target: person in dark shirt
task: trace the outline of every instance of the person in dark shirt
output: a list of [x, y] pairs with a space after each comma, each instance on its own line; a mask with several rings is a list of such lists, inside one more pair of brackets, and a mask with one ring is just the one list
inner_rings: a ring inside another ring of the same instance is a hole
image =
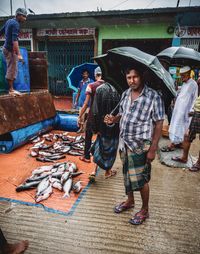
[[118, 104], [120, 100], [120, 96], [116, 89], [112, 85], [106, 82], [96, 89], [96, 91], [91, 109], [92, 119], [91, 126], [93, 133], [98, 134], [95, 141], [91, 148], [91, 153], [93, 156], [93, 161], [96, 165], [94, 170], [89, 178], [90, 182], [94, 182], [96, 177], [97, 169], [99, 168], [104, 170], [104, 178], [106, 179], [110, 177], [115, 176], [117, 172], [116, 170], [112, 168], [116, 158], [119, 139], [119, 125], [117, 124], [112, 125], [108, 125], [104, 123], [104, 119], [105, 115], [112, 113], [114, 115], [118, 114], [118, 109], [119, 105]]
[[17, 65], [18, 67], [18, 60], [23, 61], [23, 59], [20, 53], [18, 41], [19, 30], [20, 28], [20, 23], [24, 22], [26, 19], [27, 15], [27, 11], [23, 8], [18, 8], [16, 11], [15, 18], [9, 19], [0, 30], [0, 35], [6, 34], [5, 35], [5, 42], [3, 46], [3, 54], [6, 60], [7, 69], [6, 76], [9, 86], [9, 94], [14, 95], [21, 95], [19, 92], [14, 90], [13, 85], [15, 78], [16, 80], [18, 70]]
[[104, 80], [102, 80], [102, 73], [100, 67], [97, 67], [94, 72], [94, 74], [96, 81], [87, 85], [86, 91], [85, 93], [86, 97], [83, 105], [80, 111], [78, 119], [78, 125], [80, 128], [82, 120], [84, 114], [88, 108], [89, 103], [90, 101], [90, 106], [88, 114], [88, 116], [86, 124], [85, 137], [85, 141], [84, 156], [82, 156], [78, 159], [82, 160], [80, 161], [89, 162], [87, 163], [91, 162], [90, 157], [90, 151], [92, 140], [93, 132], [92, 134], [91, 123], [92, 119], [91, 118], [91, 107], [93, 103], [93, 102], [97, 87], [98, 87], [104, 83]]

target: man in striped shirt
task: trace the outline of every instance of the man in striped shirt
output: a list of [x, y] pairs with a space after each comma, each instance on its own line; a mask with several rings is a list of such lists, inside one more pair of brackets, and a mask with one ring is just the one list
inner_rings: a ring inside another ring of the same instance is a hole
[[132, 219], [128, 222], [135, 225], [142, 224], [149, 215], [148, 209], [149, 197], [149, 187], [148, 182], [150, 181], [151, 163], [155, 158], [159, 139], [161, 135], [162, 128], [164, 117], [164, 107], [162, 99], [158, 93], [144, 84], [142, 74], [137, 69], [131, 68], [125, 71], [127, 82], [130, 88], [123, 93], [120, 103], [119, 114], [115, 116], [109, 115], [105, 116], [105, 123], [110, 124], [117, 123], [120, 119], [120, 146], [119, 144], [120, 155], [123, 165], [123, 171], [125, 188], [128, 199], [120, 204], [116, 205], [114, 209], [115, 213], [120, 213], [134, 207], [134, 191], [140, 191], [142, 202], [142, 207], [140, 211], [134, 215]]

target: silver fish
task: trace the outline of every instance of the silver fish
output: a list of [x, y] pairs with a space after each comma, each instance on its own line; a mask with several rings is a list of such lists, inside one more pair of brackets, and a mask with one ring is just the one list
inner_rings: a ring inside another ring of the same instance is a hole
[[64, 172], [65, 171], [67, 167], [66, 163], [64, 163], [60, 165], [57, 167], [57, 172]]
[[72, 162], [68, 162], [67, 165], [67, 170], [72, 173], [77, 172], [78, 169], [75, 163]]
[[52, 147], [54, 145], [52, 144], [42, 144], [40, 147], [40, 149], [42, 149], [46, 150]]
[[52, 142], [53, 141], [53, 137], [45, 137], [45, 140], [49, 142]]
[[[46, 157], [52, 156], [53, 154], [48, 152], [40, 151], [39, 150], [39, 155], [42, 155]], [[59, 155], [60, 155], [60, 154], [59, 153]]]
[[53, 156], [49, 156], [47, 157], [49, 158], [45, 157], [46, 159], [57, 160], [66, 158], [66, 156], [64, 155], [51, 155]]
[[61, 150], [63, 154], [64, 153], [68, 153], [71, 149], [71, 147], [69, 146], [67, 146]]
[[79, 156], [83, 155], [83, 153], [76, 151], [71, 150], [67, 153], [70, 155], [75, 156]]
[[36, 175], [32, 176], [25, 181], [27, 182], [40, 181], [52, 174], [51, 172], [45, 172], [39, 175]]
[[61, 183], [58, 181], [54, 181], [56, 182], [52, 183], [52, 187], [57, 189], [61, 191], [62, 191], [62, 187], [63, 188]]
[[79, 141], [83, 139], [82, 135], [78, 135], [80, 136], [76, 136], [75, 140], [76, 141], [74, 142]]
[[72, 147], [73, 149], [82, 150], [84, 149], [84, 146], [82, 144], [78, 143], [74, 145], [73, 143]]
[[66, 193], [63, 195], [63, 198], [70, 197], [70, 192], [72, 188], [72, 178], [70, 178], [64, 183], [63, 187], [63, 191]]
[[73, 190], [75, 193], [79, 193], [80, 192], [82, 188], [81, 181], [77, 181], [79, 182], [74, 183], [72, 189], [73, 187]]
[[41, 146], [44, 142], [44, 140], [42, 140], [42, 141], [37, 143], [32, 147], [31, 148], [31, 149], [40, 148]]
[[63, 186], [64, 182], [66, 182], [67, 181], [70, 175], [70, 174], [69, 170], [67, 173], [66, 171], [63, 175], [62, 173], [61, 179], [61, 183]]
[[33, 158], [34, 157], [38, 156], [38, 151], [32, 150], [30, 154]]
[[46, 157], [37, 157], [36, 159], [37, 161], [46, 162], [56, 162], [54, 160]]
[[40, 141], [40, 137], [35, 137], [37, 136], [33, 137], [34, 138], [30, 139], [32, 143], [36, 143]]
[[60, 180], [54, 177], [51, 177], [50, 182], [51, 183], [53, 184], [55, 182], [60, 182]]
[[30, 189], [36, 188], [40, 182], [41, 181], [35, 181], [31, 182], [28, 182], [30, 183], [26, 182], [24, 184], [20, 185], [16, 188], [17, 193], [18, 192]]
[[51, 170], [53, 167], [53, 165], [49, 165], [47, 166], [43, 166], [39, 167], [32, 171], [32, 175], [35, 175], [50, 171], [51, 171]]
[[56, 168], [63, 164], [65, 164], [65, 162], [58, 162], [52, 165], [54, 166], [52, 167]]
[[56, 173], [52, 173], [52, 177], [58, 178], [62, 178], [61, 177], [63, 173], [64, 172], [54, 172]]
[[49, 185], [48, 188], [47, 188], [38, 196], [36, 196], [36, 200], [35, 200], [37, 203], [42, 201], [46, 199], [52, 194], [53, 190], [51, 185]]
[[44, 178], [39, 184], [37, 188], [36, 197], [40, 196], [49, 186], [50, 184], [49, 177], [45, 178]]

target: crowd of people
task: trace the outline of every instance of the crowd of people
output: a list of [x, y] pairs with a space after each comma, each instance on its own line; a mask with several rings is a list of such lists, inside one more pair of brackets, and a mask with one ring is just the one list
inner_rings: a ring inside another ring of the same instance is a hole
[[[82, 75], [82, 79], [78, 85], [78, 93], [75, 101], [75, 105], [79, 110], [79, 115], [77, 123], [79, 127], [79, 132], [85, 132], [85, 142], [84, 155], [79, 158], [83, 163], [91, 163], [91, 155], [95, 164], [94, 172], [88, 177], [91, 182], [95, 181], [96, 173], [98, 168], [105, 170], [105, 179], [115, 176], [117, 172], [113, 167], [117, 154], [118, 149], [122, 165], [122, 169], [124, 180], [125, 194], [128, 196], [126, 200], [114, 206], [114, 213], [120, 213], [135, 207], [134, 192], [139, 191], [141, 196], [142, 204], [141, 208], [128, 222], [134, 225], [141, 225], [149, 216], [149, 183], [151, 176], [151, 163], [155, 158], [159, 140], [161, 135], [165, 113], [163, 100], [158, 92], [148, 87], [145, 83], [143, 73], [133, 65], [123, 70], [126, 81], [128, 85], [128, 89], [120, 96], [114, 87], [102, 79], [102, 72], [99, 66], [94, 70], [95, 81], [90, 78], [90, 74], [88, 70], [83, 70]], [[170, 144], [161, 148], [162, 153], [172, 151], [179, 147], [183, 147], [183, 155], [180, 157], [172, 157], [172, 160], [183, 163], [187, 163], [190, 146], [192, 142], [200, 132], [200, 77], [198, 83], [190, 77], [191, 67], [185, 66], [180, 69], [180, 73], [183, 84], [179, 93], [175, 100], [171, 117], [169, 131]], [[22, 59], [19, 49], [18, 41], [19, 25], [26, 20], [27, 12], [22, 8], [17, 9], [15, 18], [8, 20], [0, 32], [0, 34], [5, 33], [6, 38], [3, 50], [7, 65], [7, 71], [6, 76], [9, 86], [9, 92], [12, 96], [21, 94], [12, 87], [17, 74], [17, 61]], [[7, 253], [20, 253], [26, 250], [29, 242], [23, 241], [15, 245], [8, 244], [1, 231], [1, 249]], [[195, 173], [200, 170], [200, 150], [197, 162], [189, 169]], [[93, 144], [92, 140], [95, 133], [96, 139]]]
[[[80, 156], [80, 160], [87, 163], [91, 163], [91, 157], [93, 154], [93, 161], [96, 165], [94, 171], [90, 176], [90, 180], [95, 181], [97, 168], [105, 169], [105, 178], [116, 175], [116, 170], [112, 169], [118, 150], [122, 161], [125, 191], [127, 199], [114, 207], [114, 213], [120, 213], [134, 207], [135, 203], [134, 198], [134, 191], [140, 191], [142, 202], [142, 208], [131, 218], [129, 222], [135, 225], [142, 224], [149, 216], [149, 183], [151, 175], [151, 163], [155, 158], [159, 140], [162, 132], [163, 122], [165, 118], [165, 113], [163, 100], [157, 92], [146, 85], [143, 79], [143, 73], [132, 66], [123, 70], [129, 88], [121, 95], [121, 99], [114, 87], [102, 80], [102, 75], [100, 67], [96, 68], [94, 73], [96, 81], [87, 85], [85, 94], [86, 98], [81, 109], [77, 124], [80, 126], [81, 119], [85, 111], [89, 108], [88, 121], [87, 119], [85, 134], [85, 149], [84, 156]], [[166, 152], [172, 151], [179, 147], [183, 148], [183, 153], [182, 157], [172, 157], [172, 160], [183, 163], [187, 162], [189, 150], [191, 143], [200, 132], [200, 97], [197, 82], [190, 77], [191, 67], [185, 66], [180, 69], [181, 80], [183, 84], [175, 99], [170, 123], [169, 132], [170, 143], [166, 146], [161, 148], [161, 151]], [[189, 169], [194, 172], [200, 171], [200, 151], [198, 161]], [[95, 143], [92, 146], [92, 136], [97, 133]]]

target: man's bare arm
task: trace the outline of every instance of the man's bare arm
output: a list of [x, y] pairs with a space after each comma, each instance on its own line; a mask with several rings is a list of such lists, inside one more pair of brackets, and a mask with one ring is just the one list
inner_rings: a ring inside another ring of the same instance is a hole
[[20, 53], [18, 41], [13, 41], [13, 52], [19, 56], [20, 55], [22, 55]]
[[147, 154], [147, 162], [150, 162], [154, 160], [156, 155], [156, 152], [158, 148], [158, 144], [162, 131], [163, 124], [163, 120], [159, 120], [161, 121], [157, 121], [155, 124], [152, 140], [152, 143], [149, 150]]

